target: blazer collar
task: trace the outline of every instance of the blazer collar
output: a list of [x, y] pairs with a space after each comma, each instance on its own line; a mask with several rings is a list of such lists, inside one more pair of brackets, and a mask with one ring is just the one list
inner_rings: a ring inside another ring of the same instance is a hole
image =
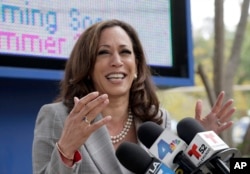
[[[118, 159], [116, 158], [115, 151], [113, 146], [107, 129], [106, 126], [103, 126], [97, 130], [93, 133], [91, 135], [88, 139], [85, 144], [86, 150], [89, 152], [90, 156], [93, 160], [100, 172], [100, 173], [107, 174], [113, 173], [114, 171], [117, 173], [122, 173]], [[100, 115], [94, 120], [97, 121], [99, 120], [103, 117]]]
[[[105, 174], [115, 173], [120, 173], [133, 174], [121, 165], [117, 158], [115, 154], [115, 150], [112, 143], [106, 126], [103, 126], [97, 130], [93, 133], [91, 135], [86, 142], [85, 145], [86, 150], [89, 152], [90, 156], [96, 165], [100, 172], [100, 173]], [[139, 127], [142, 123], [140, 119], [136, 118], [134, 118], [136, 130], [137, 131]], [[94, 123], [104, 117], [100, 116], [102, 115], [98, 115], [95, 120]], [[138, 142], [138, 146], [139, 145], [143, 148], [145, 148], [139, 140], [137, 137]]]

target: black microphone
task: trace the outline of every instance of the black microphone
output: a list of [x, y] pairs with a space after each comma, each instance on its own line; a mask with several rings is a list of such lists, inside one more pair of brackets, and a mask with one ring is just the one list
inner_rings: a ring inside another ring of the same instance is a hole
[[230, 158], [241, 155], [237, 149], [231, 148], [213, 131], [206, 131], [202, 125], [198, 121], [190, 117], [188, 117], [181, 120], [177, 125], [177, 132], [180, 138], [181, 138], [188, 144], [189, 144], [185, 152], [185, 153], [189, 158], [195, 166], [201, 168], [204, 172], [204, 170], [208, 170], [214, 174], [218, 173], [229, 174], [230, 170], [226, 163], [230, 161]]
[[116, 153], [116, 155], [121, 164], [129, 170], [137, 174], [174, 174], [174, 171], [173, 171], [162, 163], [157, 159], [152, 157], [143, 149], [138, 145], [130, 142], [124, 142], [117, 148]]
[[149, 151], [152, 155], [160, 160], [166, 165], [173, 170], [177, 171], [182, 171], [182, 173], [190, 174], [191, 173], [200, 173], [200, 170], [193, 164], [192, 163], [184, 153], [187, 147], [187, 144], [180, 138], [175, 134], [169, 130], [163, 128], [157, 124], [149, 121], [144, 123], [139, 127], [138, 132], [138, 137], [141, 142], [149, 149]]

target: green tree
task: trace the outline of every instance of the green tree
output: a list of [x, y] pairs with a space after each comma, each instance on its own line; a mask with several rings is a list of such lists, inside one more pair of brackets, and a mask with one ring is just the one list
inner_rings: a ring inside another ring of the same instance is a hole
[[[248, 34], [246, 34], [244, 38], [244, 41], [242, 50], [241, 55], [241, 63], [239, 68], [237, 72], [237, 84], [245, 84], [250, 82], [250, 50], [250, 35]], [[246, 31], [249, 33], [250, 31], [250, 23], [249, 21], [247, 27]]]

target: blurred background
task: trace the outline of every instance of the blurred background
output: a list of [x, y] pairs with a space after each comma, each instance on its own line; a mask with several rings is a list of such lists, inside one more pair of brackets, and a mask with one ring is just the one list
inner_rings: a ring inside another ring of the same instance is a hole
[[250, 39], [249, 2], [242, 0], [226, 0], [222, 1], [218, 0], [191, 0], [191, 14], [192, 24], [193, 50], [195, 69], [195, 85], [191, 87], [180, 87], [158, 91], [159, 97], [163, 105], [171, 114], [173, 119], [173, 126], [175, 126], [179, 120], [187, 116], [194, 116], [195, 101], [201, 99], [205, 105], [204, 115], [207, 113], [213, 104], [215, 96], [222, 90], [226, 91], [227, 98], [233, 98], [235, 103], [237, 110], [232, 119], [234, 122], [232, 129], [225, 132], [220, 136], [232, 147], [236, 147], [240, 149], [243, 155], [250, 156], [250, 129], [249, 127], [250, 119]]

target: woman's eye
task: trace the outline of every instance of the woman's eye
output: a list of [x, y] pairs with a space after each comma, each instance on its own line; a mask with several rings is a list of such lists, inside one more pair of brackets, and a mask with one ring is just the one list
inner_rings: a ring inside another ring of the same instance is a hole
[[129, 50], [122, 50], [121, 53], [126, 54], [131, 54], [131, 51]]
[[110, 53], [106, 50], [102, 50], [98, 52], [98, 55], [102, 55]]

